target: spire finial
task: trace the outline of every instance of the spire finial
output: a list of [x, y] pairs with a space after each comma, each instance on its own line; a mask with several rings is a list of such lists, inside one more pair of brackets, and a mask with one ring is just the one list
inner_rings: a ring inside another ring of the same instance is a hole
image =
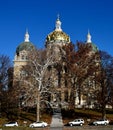
[[87, 40], [87, 43], [92, 43], [91, 38], [90, 32], [88, 28]]
[[56, 27], [55, 31], [62, 31], [61, 26], [61, 22], [59, 18], [59, 14], [58, 13], [56, 23]]
[[88, 34], [90, 34], [89, 28], [88, 30]]
[[57, 20], [59, 20], [60, 16], [61, 15], [57, 14]]
[[29, 38], [28, 29], [26, 29], [25, 39], [24, 40], [25, 42], [29, 42]]

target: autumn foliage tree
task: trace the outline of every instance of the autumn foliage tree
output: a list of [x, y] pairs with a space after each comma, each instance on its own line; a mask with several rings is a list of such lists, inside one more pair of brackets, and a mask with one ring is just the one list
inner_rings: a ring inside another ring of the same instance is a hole
[[[67, 64], [67, 68], [69, 69], [69, 73], [71, 74], [71, 78], [73, 78], [73, 85], [74, 91], [78, 93], [75, 97], [75, 94], [74, 96], [76, 100], [77, 96], [76, 98], [77, 95], [79, 99], [79, 104], [81, 104], [81, 96], [83, 95], [87, 95], [85, 94], [91, 93], [89, 98], [92, 98], [94, 101], [94, 96], [90, 89], [94, 89], [92, 88], [87, 86], [95, 83], [91, 83], [95, 80], [94, 74], [97, 70], [98, 68], [96, 60], [98, 60], [98, 56], [97, 56], [96, 52], [93, 51], [92, 46], [90, 43], [84, 44], [86, 43], [81, 42], [77, 42], [76, 46], [71, 43], [68, 45], [64, 47], [64, 48], [66, 52], [66, 57], [63, 59], [65, 60]], [[88, 101], [90, 99], [85, 99]], [[90, 84], [88, 83], [91, 82]], [[88, 98], [88, 94], [87, 97]]]

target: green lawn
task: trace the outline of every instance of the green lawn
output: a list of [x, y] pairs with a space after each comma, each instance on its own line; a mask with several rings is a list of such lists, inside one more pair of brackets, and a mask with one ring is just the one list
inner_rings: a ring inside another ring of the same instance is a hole
[[43, 128], [35, 128], [23, 127], [0, 127], [0, 130], [50, 130], [50, 128], [49, 127]]
[[[76, 110], [64, 111], [63, 112], [62, 116], [63, 114], [63, 120], [64, 124], [65, 124], [70, 121], [77, 118], [83, 118], [87, 124], [88, 122], [86, 121], [90, 120], [91, 122], [95, 120], [103, 118], [102, 117], [102, 115], [100, 111], [99, 110], [85, 109], [74, 109]], [[113, 110], [107, 110], [106, 113], [106, 118], [113, 122]]]

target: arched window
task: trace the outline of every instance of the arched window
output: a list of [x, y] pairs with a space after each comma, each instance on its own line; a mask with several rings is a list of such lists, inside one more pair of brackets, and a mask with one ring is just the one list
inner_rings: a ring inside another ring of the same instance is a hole
[[21, 59], [24, 60], [25, 58], [25, 56], [23, 55], [21, 55]]

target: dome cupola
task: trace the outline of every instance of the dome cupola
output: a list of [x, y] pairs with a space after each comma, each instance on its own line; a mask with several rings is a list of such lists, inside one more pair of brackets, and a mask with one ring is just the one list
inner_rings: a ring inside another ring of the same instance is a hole
[[34, 47], [34, 46], [29, 40], [29, 34], [27, 30], [26, 31], [24, 40], [25, 41], [21, 43], [16, 49], [16, 54], [18, 55], [21, 51], [26, 50], [24, 51], [29, 51], [33, 49]]
[[89, 31], [88, 29], [88, 31], [86, 43], [90, 45], [92, 47], [92, 51], [95, 52], [99, 51], [98, 50], [97, 46], [93, 43], [91, 39], [91, 35]]
[[60, 22], [59, 15], [56, 21], [55, 31], [54, 29], [54, 31], [47, 35], [46, 40], [46, 45], [52, 43], [69, 43], [70, 42], [70, 38], [66, 33], [62, 31], [61, 24], [61, 20]]

